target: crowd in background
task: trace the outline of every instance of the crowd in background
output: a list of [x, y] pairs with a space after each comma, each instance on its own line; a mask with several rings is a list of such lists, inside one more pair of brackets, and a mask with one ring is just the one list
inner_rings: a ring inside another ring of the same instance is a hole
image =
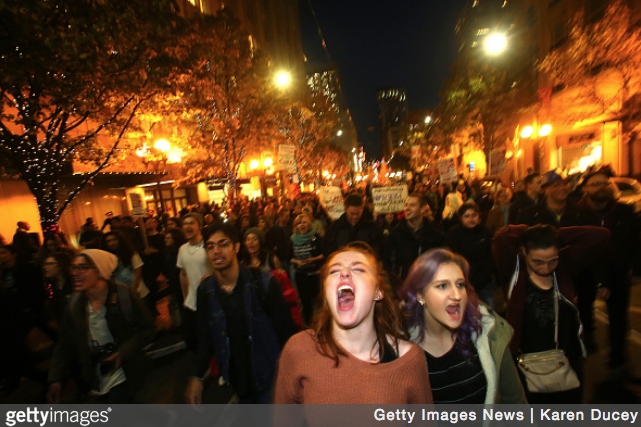
[[[278, 279], [278, 289], [297, 330], [312, 327], [322, 304], [326, 261], [344, 246], [364, 241], [367, 251], [358, 256], [376, 259], [391, 287], [387, 298], [418, 312], [430, 301], [422, 302], [439, 270], [423, 272], [417, 259], [428, 252], [430, 258], [420, 262], [457, 266], [451, 274], [461, 276], [462, 283], [453, 287], [465, 291], [465, 302], [449, 311], [468, 320], [434, 332], [423, 321], [404, 325], [417, 343], [425, 350], [434, 402], [500, 403], [486, 398], [501, 385], [485, 370], [486, 381], [471, 381], [469, 387], [481, 398], [464, 397], [466, 389], [440, 392], [454, 377], [466, 382], [484, 372], [483, 349], [476, 344], [483, 331], [483, 319], [491, 318], [492, 325], [506, 321], [501, 345], [514, 355], [559, 346], [565, 350], [578, 378], [582, 378], [581, 357], [595, 348], [593, 306], [596, 294], [607, 297], [610, 319], [611, 369], [625, 370], [630, 287], [639, 270], [639, 218], [631, 207], [617, 202], [616, 190], [610, 182], [611, 170], [601, 169], [587, 172], [581, 181], [571, 180], [558, 171], [529, 175], [511, 186], [501, 182], [464, 179], [445, 185], [416, 178], [408, 183], [408, 195], [403, 212], [375, 212], [370, 185], [344, 194], [345, 213], [339, 218], [330, 218], [316, 194], [304, 193], [296, 200], [268, 197], [251, 200], [243, 196], [232, 207], [197, 203], [173, 215], [151, 212], [143, 218], [108, 213], [102, 225], [88, 217], [78, 235], [79, 248], [69, 247], [69, 240], [60, 230], [45, 234], [42, 245], [29, 234], [29, 225], [21, 221], [11, 243], [0, 246], [0, 328], [10, 351], [1, 351], [0, 370], [3, 387], [15, 387], [22, 375], [47, 380], [33, 368], [24, 339], [34, 326], [65, 350], [56, 348], [58, 366], [71, 367], [63, 361], [77, 337], [78, 322], [72, 322], [74, 291], [83, 292], [91, 307], [93, 284], [105, 279], [104, 295], [134, 307], [132, 321], [127, 314], [115, 327], [107, 309], [105, 331], [126, 336], [130, 354], [152, 340], [151, 323], [140, 319], [157, 316], [157, 301], [167, 297], [173, 305], [172, 317], [188, 347], [195, 352], [204, 340], [198, 326], [202, 321], [202, 278], [216, 277], [221, 288], [225, 279], [220, 273], [230, 260], [214, 254], [238, 243], [235, 258], [243, 268], [257, 269]], [[225, 362], [217, 355], [222, 383], [231, 383], [242, 398], [256, 395], [253, 375], [242, 374], [248, 355]], [[497, 370], [510, 363], [512, 380], [507, 389], [512, 397], [545, 402], [539, 394], [521, 390], [512, 357], [506, 363], [503, 352], [495, 361]], [[442, 333], [452, 336], [461, 353], [444, 360], [447, 351], [429, 340]], [[469, 371], [457, 370], [445, 376], [434, 376], [442, 367], [478, 358]], [[536, 291], [552, 289], [564, 298], [555, 320], [550, 317], [550, 295]], [[553, 396], [552, 402], [581, 402], [581, 388]], [[231, 309], [248, 303], [219, 296], [226, 318], [236, 318]], [[123, 384], [109, 376], [99, 376], [102, 387], [115, 390]], [[86, 361], [88, 372], [75, 373], [75, 381], [92, 383], [91, 361]], [[62, 367], [49, 374], [48, 383], [58, 384], [63, 380]], [[556, 328], [555, 342], [537, 338], [538, 333]], [[91, 268], [102, 274], [79, 285]], [[49, 401], [58, 401], [60, 390], [53, 388]], [[530, 278], [519, 276], [519, 265], [530, 273]], [[104, 339], [93, 349], [107, 352]], [[116, 358], [113, 370], [128, 364]], [[116, 396], [126, 400], [131, 398], [131, 391]], [[242, 331], [229, 331], [232, 342]], [[88, 314], [101, 316], [100, 305]], [[531, 258], [540, 251], [543, 259]], [[551, 257], [542, 251], [552, 248]], [[595, 228], [610, 230], [605, 235]], [[76, 336], [65, 329], [74, 328]]]

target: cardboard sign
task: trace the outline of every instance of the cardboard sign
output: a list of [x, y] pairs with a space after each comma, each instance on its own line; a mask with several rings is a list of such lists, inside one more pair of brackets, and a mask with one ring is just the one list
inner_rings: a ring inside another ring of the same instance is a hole
[[505, 162], [506, 148], [499, 149], [490, 151], [490, 163], [488, 173], [488, 175], [500, 175], [504, 173], [506, 161]]
[[278, 170], [293, 171], [295, 166], [295, 146], [288, 144], [281, 144], [278, 148], [278, 162], [277, 166]]
[[454, 161], [454, 158], [448, 158], [438, 161], [439, 173], [441, 177], [441, 183], [448, 183], [457, 181], [458, 178]]
[[335, 220], [339, 218], [344, 212], [344, 206], [343, 199], [340, 187], [332, 186], [325, 186], [320, 188], [320, 200], [323, 205], [332, 219]]
[[372, 188], [372, 193], [375, 211], [377, 213], [396, 213], [404, 210], [404, 205], [408, 195], [408, 189], [406, 185], [401, 186], [383, 187]]
[[146, 213], [146, 209], [143, 205], [143, 203], [142, 196], [138, 193], [137, 193], [131, 192], [133, 193], [129, 193], [129, 195], [132, 207], [132, 214], [136, 216], [143, 215]]

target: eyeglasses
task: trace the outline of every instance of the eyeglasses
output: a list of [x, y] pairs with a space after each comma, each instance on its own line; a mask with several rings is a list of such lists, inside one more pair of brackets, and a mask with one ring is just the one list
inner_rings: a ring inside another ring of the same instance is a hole
[[210, 251], [215, 249], [217, 247], [221, 249], [229, 248], [228, 247], [232, 244], [231, 240], [227, 239], [224, 239], [217, 242], [207, 242], [205, 245], [206, 250]]
[[83, 264], [81, 265], [72, 265], [70, 268], [71, 272], [79, 272], [77, 271], [84, 272], [82, 273], [89, 271], [87, 270], [95, 269], [96, 267], [89, 265]]
[[553, 265], [557, 263], [558, 263], [559, 259], [558, 257], [549, 261], [537, 260], [533, 260], [531, 261], [535, 266], [540, 267], [546, 265]]

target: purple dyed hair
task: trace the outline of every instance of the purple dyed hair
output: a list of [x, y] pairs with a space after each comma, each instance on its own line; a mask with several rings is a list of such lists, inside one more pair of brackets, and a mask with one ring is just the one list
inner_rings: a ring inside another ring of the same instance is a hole
[[433, 281], [441, 265], [451, 263], [455, 264], [462, 270], [465, 280], [465, 287], [467, 294], [467, 304], [464, 317], [460, 327], [456, 332], [456, 345], [466, 358], [470, 356], [473, 345], [472, 340], [472, 333], [480, 334], [481, 330], [480, 319], [481, 315], [478, 309], [478, 296], [469, 281], [469, 264], [463, 257], [445, 249], [433, 249], [423, 254], [413, 263], [400, 294], [405, 303], [406, 327], [418, 329], [418, 342], [423, 341], [426, 327], [423, 312], [423, 307], [418, 302], [417, 296]]

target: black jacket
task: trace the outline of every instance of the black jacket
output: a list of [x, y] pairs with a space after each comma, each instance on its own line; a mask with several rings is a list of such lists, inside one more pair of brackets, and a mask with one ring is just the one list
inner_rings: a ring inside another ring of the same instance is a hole
[[330, 225], [325, 236], [324, 249], [326, 256], [332, 253], [341, 247], [356, 241], [362, 241], [368, 244], [374, 249], [377, 254], [381, 254], [382, 235], [373, 220], [367, 220], [365, 212], [355, 227], [351, 225], [347, 218], [346, 214], [341, 215], [341, 217]]
[[[134, 389], [139, 384], [144, 365], [144, 359], [142, 349], [151, 342], [156, 333], [153, 321], [144, 303], [140, 300], [135, 292], [128, 287], [120, 292], [126, 292], [129, 298], [129, 302], [122, 302], [117, 287], [127, 287], [121, 284], [110, 284], [109, 293], [105, 304], [107, 324], [123, 361], [122, 365], [128, 382], [132, 382]], [[91, 359], [91, 349], [88, 338], [89, 334], [87, 307], [88, 303], [84, 294], [76, 291], [72, 296], [64, 316], [60, 332], [60, 339], [54, 351], [49, 374], [49, 383], [60, 382], [69, 375], [69, 370], [73, 368], [79, 374], [74, 377], [81, 380], [80, 388], [84, 391], [99, 390], [99, 379]]]
[[641, 275], [641, 243], [639, 239], [641, 231], [641, 223], [640, 219], [631, 206], [611, 200], [603, 211], [597, 211], [592, 208], [585, 197], [577, 204], [590, 214], [592, 219], [591, 225], [599, 226], [607, 228], [611, 233], [610, 255], [612, 260], [608, 263], [611, 269], [621, 274], [626, 274], [631, 267], [633, 270], [633, 275], [637, 276]]
[[415, 232], [411, 229], [406, 220], [404, 220], [391, 230], [385, 245], [384, 254], [384, 267], [388, 272], [397, 274], [400, 278], [405, 278], [413, 262], [423, 253], [431, 249], [442, 246], [443, 242], [443, 234], [430, 222], [425, 219], [417, 232]]
[[457, 254], [461, 255], [467, 260], [470, 265], [470, 281], [474, 288], [478, 290], [482, 289], [492, 281], [494, 277], [494, 271], [492, 259], [492, 234], [486, 227], [479, 225], [470, 230], [461, 225], [457, 225], [449, 230], [446, 236], [445, 245]]
[[541, 224], [546, 224], [558, 227], [583, 226], [592, 224], [591, 215], [583, 208], [569, 202], [559, 221], [555, 212], [551, 211], [547, 206], [545, 197], [540, 202], [521, 212], [517, 219], [516, 224], [524, 224], [530, 226]]

